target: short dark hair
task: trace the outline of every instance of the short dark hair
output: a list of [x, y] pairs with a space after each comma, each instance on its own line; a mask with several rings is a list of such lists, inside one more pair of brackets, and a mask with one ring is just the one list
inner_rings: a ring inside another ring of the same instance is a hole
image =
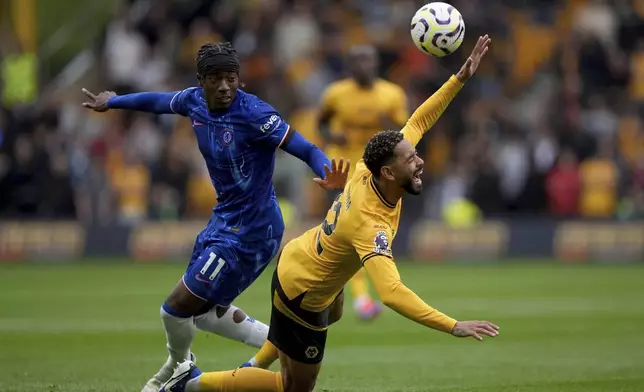
[[363, 158], [366, 166], [377, 179], [380, 175], [381, 168], [389, 163], [394, 156], [394, 149], [404, 138], [403, 134], [399, 131], [391, 130], [386, 130], [378, 133], [369, 139], [364, 151]]
[[236, 51], [229, 42], [221, 42], [217, 43], [207, 43], [201, 46], [197, 53], [195, 58], [198, 74], [203, 76], [209, 73], [220, 71], [227, 71], [239, 73], [239, 59]]

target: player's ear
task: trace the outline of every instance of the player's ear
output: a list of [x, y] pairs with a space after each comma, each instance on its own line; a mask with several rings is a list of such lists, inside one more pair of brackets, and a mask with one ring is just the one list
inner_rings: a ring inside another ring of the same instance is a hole
[[203, 84], [203, 76], [199, 74], [195, 75], [197, 76], [198, 84], [199, 82], [200, 87], [204, 87]]
[[237, 74], [238, 88], [246, 88], [246, 85], [242, 80], [238, 71]]
[[394, 175], [393, 171], [390, 166], [382, 166], [380, 173], [381, 178], [383, 178], [390, 181], [395, 179], [395, 175]]

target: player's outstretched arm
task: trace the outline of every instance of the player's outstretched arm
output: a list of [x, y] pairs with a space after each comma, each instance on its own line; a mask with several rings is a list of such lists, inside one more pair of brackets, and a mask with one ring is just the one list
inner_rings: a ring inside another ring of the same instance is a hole
[[408, 121], [402, 131], [406, 139], [415, 146], [426, 132], [434, 125], [463, 86], [466, 81], [476, 72], [481, 60], [488, 50], [492, 40], [486, 35], [479, 38], [472, 52], [458, 73], [450, 78], [444, 85], [422, 104], [416, 110]]
[[83, 107], [99, 112], [105, 112], [111, 109], [126, 109], [139, 111], [158, 114], [171, 114], [176, 113], [172, 106], [173, 100], [179, 92], [162, 93], [154, 92], [147, 92], [128, 94], [120, 96], [111, 91], [105, 91], [96, 95], [83, 88], [82, 91], [90, 100], [82, 103]]
[[337, 166], [335, 160], [330, 161], [320, 149], [292, 128], [289, 128], [281, 147], [285, 151], [306, 163], [318, 177], [313, 180], [325, 189], [343, 189], [347, 179], [350, 163], [347, 161], [345, 166], [343, 158], [340, 160], [340, 164]]
[[428, 327], [448, 333], [452, 331], [458, 321], [450, 317], [433, 308], [427, 304], [419, 297], [402, 283], [399, 273], [392, 258], [382, 255], [373, 254], [375, 256], [365, 259], [363, 265], [373, 283], [374, 287], [384, 304], [398, 313], [410, 319]]
[[482, 335], [494, 336], [498, 335], [498, 326], [486, 321], [463, 321], [459, 322], [435, 309], [430, 306], [402, 283], [399, 273], [392, 258], [382, 255], [376, 255], [364, 261], [364, 266], [372, 281], [383, 303], [398, 313], [422, 325], [445, 332], [457, 337], [473, 337], [478, 340], [482, 340]]

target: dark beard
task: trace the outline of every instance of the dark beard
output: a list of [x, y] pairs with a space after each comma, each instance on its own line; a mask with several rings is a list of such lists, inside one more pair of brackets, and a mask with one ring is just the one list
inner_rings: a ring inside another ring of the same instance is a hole
[[422, 191], [422, 188], [418, 190], [414, 189], [412, 181], [411, 180], [404, 185], [403, 186], [403, 190], [404, 188], [406, 192], [412, 195], [420, 195]]

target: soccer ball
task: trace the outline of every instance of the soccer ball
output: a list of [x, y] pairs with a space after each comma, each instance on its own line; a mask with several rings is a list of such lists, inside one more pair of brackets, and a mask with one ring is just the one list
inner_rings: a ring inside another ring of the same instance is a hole
[[432, 2], [419, 9], [412, 18], [410, 32], [413, 40], [418, 49], [428, 54], [438, 57], [443, 57], [452, 53], [459, 48], [464, 39], [465, 27], [462, 16], [458, 10], [449, 4], [441, 2]]

